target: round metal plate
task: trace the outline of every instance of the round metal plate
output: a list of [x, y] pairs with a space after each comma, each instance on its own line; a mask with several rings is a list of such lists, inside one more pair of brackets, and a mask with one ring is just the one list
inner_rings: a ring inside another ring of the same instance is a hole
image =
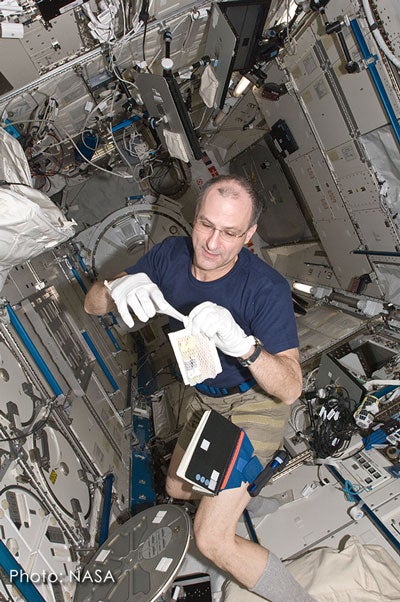
[[82, 466], [75, 451], [61, 432], [49, 426], [45, 426], [39, 435], [34, 435], [34, 445], [39, 451], [41, 459], [38, 466], [42, 478], [48, 490], [59, 507], [70, 517], [74, 517], [72, 499], [78, 500], [83, 515], [87, 518], [91, 510], [91, 499], [88, 485], [80, 477]]
[[9, 403], [15, 404], [18, 416], [16, 423], [17, 427], [26, 426], [32, 421], [34, 410], [36, 400], [40, 400], [40, 394], [29, 380], [21, 366], [8, 347], [4, 344], [0, 344], [0, 411], [6, 415], [9, 411]]
[[189, 544], [191, 528], [190, 518], [180, 506], [169, 504], [151, 507], [133, 517], [119, 528], [99, 549], [91, 560], [81, 571], [81, 580], [76, 591], [74, 602], [154, 602], [168, 588], [181, 565]]
[[[23, 486], [6, 486], [0, 493], [0, 522], [3, 542], [21, 566], [21, 570], [32, 576], [35, 585], [43, 597], [49, 602], [68, 602], [72, 597], [76, 583], [70, 577], [70, 573], [75, 573], [76, 562], [72, 560], [70, 544], [62, 526], [53, 515], [45, 509], [36, 495]], [[51, 574], [56, 582], [48, 582], [41, 576], [45, 574]], [[17, 590], [10, 585], [13, 590], [13, 600], [25, 599], [17, 595]]]

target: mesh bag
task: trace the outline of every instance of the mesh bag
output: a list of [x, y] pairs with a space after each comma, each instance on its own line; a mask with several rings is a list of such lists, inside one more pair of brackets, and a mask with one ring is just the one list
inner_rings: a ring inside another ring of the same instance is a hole
[[222, 368], [215, 344], [209, 338], [202, 334], [192, 334], [188, 328], [168, 334], [178, 363], [183, 380], [186, 385], [193, 385], [200, 383], [209, 378], [213, 378], [222, 371]]

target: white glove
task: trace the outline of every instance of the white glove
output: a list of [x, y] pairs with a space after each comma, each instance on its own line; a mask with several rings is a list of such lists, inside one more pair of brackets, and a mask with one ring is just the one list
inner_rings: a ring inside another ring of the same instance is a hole
[[124, 322], [131, 328], [134, 326], [134, 321], [129, 311], [129, 306], [141, 322], [147, 322], [150, 318], [154, 317], [157, 311], [163, 313], [168, 313], [168, 311], [163, 312], [163, 309], [167, 309], [170, 307], [157, 285], [151, 281], [147, 274], [143, 273], [123, 276], [111, 282], [104, 282], [110, 293]]
[[237, 324], [229, 311], [225, 308], [211, 302], [204, 302], [193, 309], [188, 316], [192, 334], [202, 333], [214, 341], [215, 344], [224, 354], [235, 357], [241, 357], [247, 354], [255, 343], [254, 336], [247, 336], [241, 327]]

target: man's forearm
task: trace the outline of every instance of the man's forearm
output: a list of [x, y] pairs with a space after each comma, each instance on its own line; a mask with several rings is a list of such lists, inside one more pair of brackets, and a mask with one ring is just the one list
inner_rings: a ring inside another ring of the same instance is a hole
[[268, 393], [276, 397], [284, 403], [289, 404], [293, 403], [300, 395], [302, 391], [302, 375], [300, 366], [297, 359], [298, 355], [296, 350], [290, 350], [281, 354], [273, 355], [263, 350], [259, 357], [249, 368], [253, 376], [261, 387]]
[[86, 295], [84, 303], [84, 309], [88, 314], [95, 315], [103, 315], [114, 309], [115, 309], [115, 304], [108, 290], [103, 281], [99, 281], [94, 283]]

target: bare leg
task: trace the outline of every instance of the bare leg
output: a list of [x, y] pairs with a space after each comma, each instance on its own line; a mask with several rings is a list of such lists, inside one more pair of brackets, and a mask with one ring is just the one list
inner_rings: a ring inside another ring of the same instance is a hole
[[263, 547], [236, 534], [237, 523], [243, 511], [250, 499], [247, 489], [247, 483], [243, 483], [241, 487], [222, 491], [216, 497], [203, 496], [195, 517], [194, 528], [197, 546], [202, 553], [220, 568], [230, 573], [235, 579], [248, 588], [252, 588], [258, 581], [267, 563], [269, 552]]
[[251, 498], [247, 491], [247, 483], [243, 483], [241, 487], [224, 491], [216, 496], [202, 496], [197, 492], [193, 492], [191, 485], [175, 474], [185, 451], [178, 443], [174, 450], [169, 467], [166, 484], [166, 491], [171, 497], [179, 499], [201, 499], [195, 518], [194, 527], [196, 543], [200, 551], [222, 569], [230, 573], [241, 583], [247, 587], [253, 587], [262, 573], [268, 559], [268, 550], [250, 541], [236, 535], [236, 529], [239, 518]]
[[236, 529], [239, 518], [251, 498], [247, 491], [247, 483], [242, 483], [241, 487], [220, 492], [217, 496], [202, 496], [192, 490], [188, 483], [176, 476], [176, 470], [184, 453], [183, 449], [177, 444], [171, 459], [166, 486], [167, 491], [170, 496], [180, 499], [191, 499], [202, 497], [195, 517], [194, 528], [196, 543], [199, 550], [218, 567], [232, 575], [239, 583], [263, 597], [274, 602], [312, 602], [312, 598], [306, 592], [293, 578], [281, 562], [265, 548], [236, 534]]

